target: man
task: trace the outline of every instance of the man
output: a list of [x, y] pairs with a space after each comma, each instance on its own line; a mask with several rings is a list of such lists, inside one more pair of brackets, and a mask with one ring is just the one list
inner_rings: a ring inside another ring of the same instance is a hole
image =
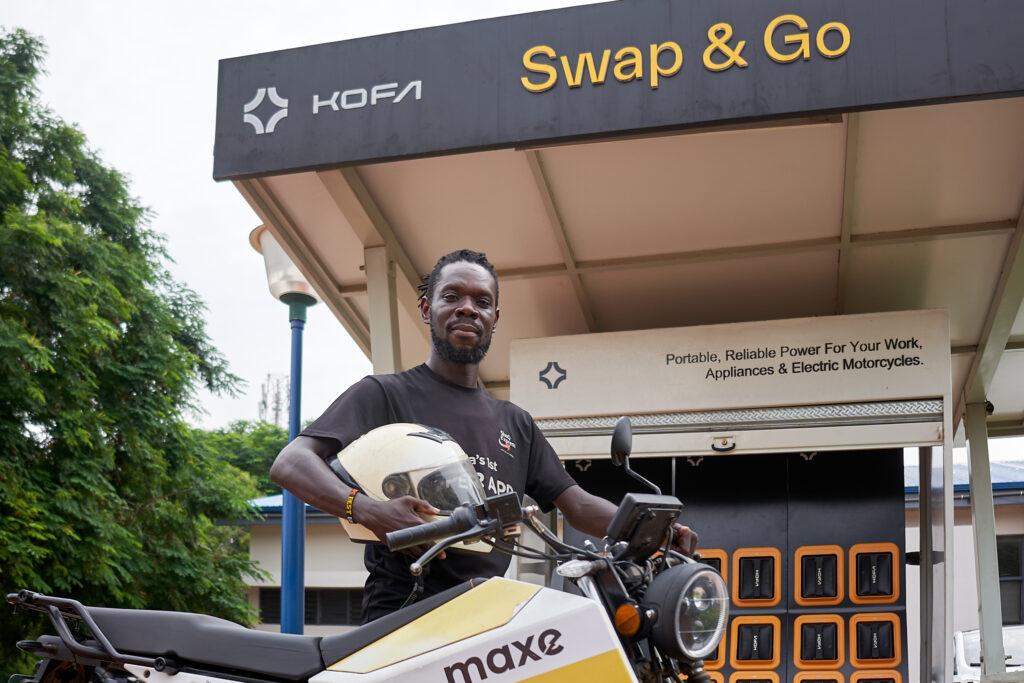
[[[482, 253], [462, 249], [443, 256], [432, 270], [419, 303], [422, 321], [430, 326], [432, 348], [426, 364], [392, 375], [366, 377], [341, 395], [326, 412], [283, 449], [271, 467], [270, 477], [299, 498], [329, 514], [344, 517], [350, 491], [323, 461], [374, 427], [399, 422], [416, 422], [450, 433], [472, 459], [488, 495], [510, 491], [532, 496], [545, 511], [556, 505], [573, 528], [601, 538], [617, 507], [584, 491], [570, 477], [528, 413], [513, 404], [493, 398], [478, 385], [478, 368], [488, 349], [499, 319], [497, 278], [493, 267]], [[388, 551], [382, 544], [368, 544], [363, 559], [369, 573], [364, 594], [363, 623], [400, 609], [412, 590], [413, 581], [408, 569], [410, 556]], [[423, 523], [422, 514], [435, 514], [439, 511], [424, 501], [408, 495], [381, 503], [358, 493], [352, 501], [351, 518], [383, 539], [387, 532]], [[473, 577], [503, 575], [511, 559], [504, 553], [493, 551], [486, 554], [452, 552], [428, 565], [424, 595], [434, 594]], [[698, 537], [680, 524], [677, 546], [692, 555]]]

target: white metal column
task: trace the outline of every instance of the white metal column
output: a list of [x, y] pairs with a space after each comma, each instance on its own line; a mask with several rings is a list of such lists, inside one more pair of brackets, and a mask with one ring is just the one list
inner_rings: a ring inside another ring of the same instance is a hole
[[374, 374], [388, 374], [401, 370], [401, 362], [395, 270], [395, 263], [384, 246], [364, 248], [364, 252], [369, 310], [371, 353]]
[[920, 671], [922, 680], [932, 680], [931, 674], [933, 659], [932, 638], [924, 635], [926, 630], [932, 628], [934, 617], [934, 569], [933, 524], [932, 447], [920, 447], [918, 451], [919, 465], [919, 561], [920, 641]]
[[976, 563], [983, 680], [989, 675], [1005, 673], [1005, 665], [1002, 634], [1002, 621], [998, 569], [997, 564], [995, 523], [986, 421], [987, 417], [987, 402], [968, 404], [966, 410], [966, 424], [968, 443], [970, 488]]

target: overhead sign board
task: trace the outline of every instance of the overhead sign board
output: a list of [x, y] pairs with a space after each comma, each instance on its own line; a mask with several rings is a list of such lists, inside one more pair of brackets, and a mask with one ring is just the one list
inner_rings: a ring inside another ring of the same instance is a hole
[[935, 2], [931, 0], [706, 0], [624, 0], [614, 2], [451, 25], [222, 60], [219, 69], [214, 178], [225, 179], [439, 153], [524, 145], [707, 124], [991, 96], [1024, 91], [1024, 3], [1014, 0], [975, 2]]
[[513, 341], [511, 349], [511, 399], [538, 419], [600, 415], [641, 414], [781, 406], [794, 406], [945, 397], [951, 392], [948, 313], [932, 310], [783, 320], [682, 328], [590, 334]]

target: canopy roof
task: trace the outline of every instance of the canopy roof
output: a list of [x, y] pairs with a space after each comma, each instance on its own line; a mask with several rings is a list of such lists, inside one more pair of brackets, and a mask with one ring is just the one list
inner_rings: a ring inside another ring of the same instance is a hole
[[[222, 62], [215, 176], [232, 180], [362, 349], [370, 354], [373, 325], [396, 326], [402, 368], [419, 364], [428, 356], [429, 332], [418, 316], [416, 287], [443, 253], [463, 247], [486, 252], [499, 274], [502, 324], [480, 372], [488, 390], [507, 398], [511, 339], [826, 315], [934, 308], [949, 310], [955, 416], [961, 418], [966, 402], [991, 401], [990, 434], [1024, 434], [1024, 258], [1024, 48], [1014, 29], [1024, 16], [1021, 5], [1002, 1], [966, 9], [913, 0], [902, 4], [789, 2], [813, 27], [839, 17], [854, 38], [848, 54], [781, 65], [761, 54], [759, 32], [784, 4], [770, 2], [740, 13], [728, 2], [685, 4], [616, 2], [350, 41]], [[525, 79], [542, 80], [545, 74], [525, 69], [528, 46], [550, 44], [569, 61], [622, 45], [656, 45], [676, 37], [687, 61], [656, 88], [636, 82], [552, 86], [547, 92], [527, 92]], [[715, 73], [702, 66], [698, 38], [723, 16], [748, 40], [748, 65]], [[366, 261], [373, 247], [382, 247], [397, 271], [398, 314], [395, 323], [370, 300]], [[371, 91], [381, 104], [354, 108]]]

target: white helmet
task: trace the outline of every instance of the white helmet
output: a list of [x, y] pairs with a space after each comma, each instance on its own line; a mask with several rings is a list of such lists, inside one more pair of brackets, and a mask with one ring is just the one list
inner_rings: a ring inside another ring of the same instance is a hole
[[[356, 439], [339, 453], [336, 461], [332, 459], [327, 462], [338, 476], [372, 499], [381, 502], [409, 495], [422, 499], [440, 510], [440, 516], [446, 516], [462, 504], [478, 505], [484, 502], [484, 492], [472, 463], [459, 445], [446, 433], [438, 429], [412, 423], [395, 423], [376, 428]], [[346, 531], [353, 540], [378, 541], [375, 535], [363, 526], [341, 519]], [[479, 542], [459, 548], [489, 553], [491, 547]], [[423, 515], [426, 521], [437, 520], [438, 516]]]

